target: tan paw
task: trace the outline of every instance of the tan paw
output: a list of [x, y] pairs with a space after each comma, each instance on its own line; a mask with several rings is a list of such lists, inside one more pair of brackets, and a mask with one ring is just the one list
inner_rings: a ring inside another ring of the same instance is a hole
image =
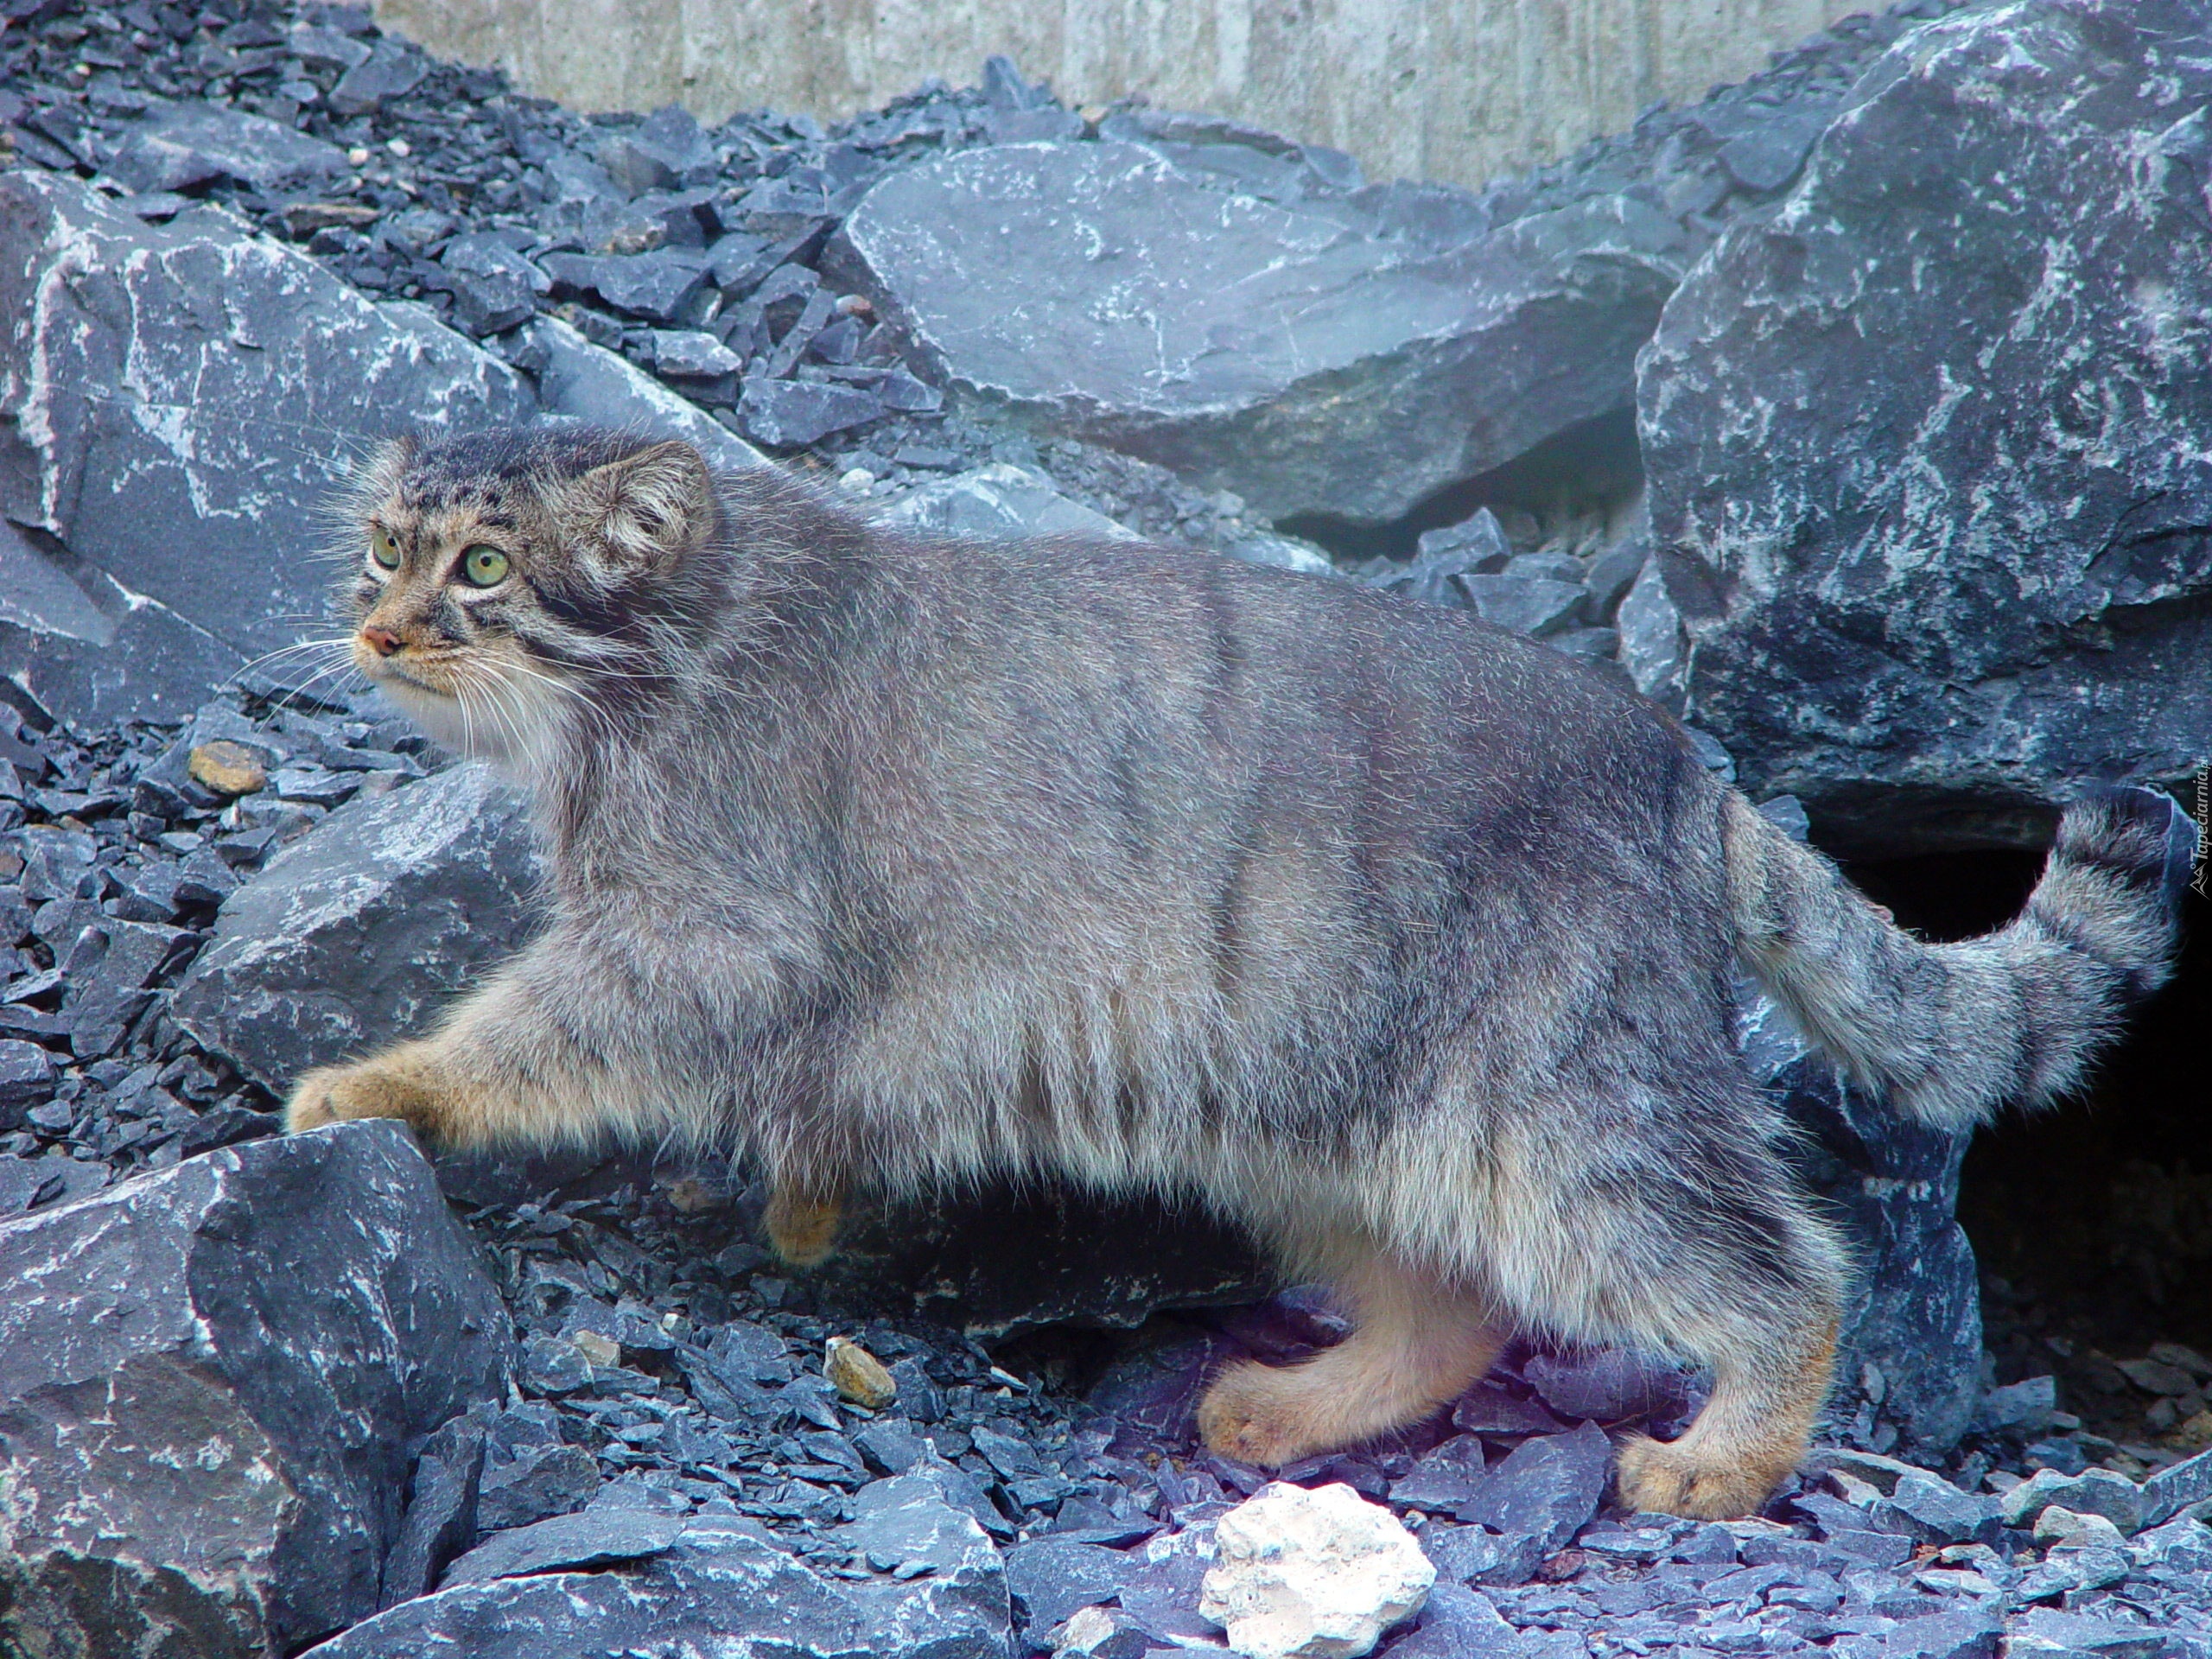
[[1205, 1445], [1219, 1455], [1261, 1467], [1276, 1468], [1320, 1451], [1335, 1449], [1315, 1422], [1314, 1402], [1293, 1368], [1274, 1368], [1253, 1361], [1240, 1361], [1224, 1368], [1207, 1389], [1198, 1408], [1198, 1425]]
[[801, 1198], [780, 1188], [772, 1195], [764, 1217], [764, 1227], [772, 1248], [785, 1263], [799, 1268], [817, 1266], [833, 1255], [842, 1214], [842, 1202], [836, 1198]]
[[421, 1135], [435, 1135], [435, 1103], [415, 1076], [392, 1071], [373, 1060], [353, 1065], [317, 1068], [300, 1077], [283, 1110], [286, 1132], [299, 1133], [339, 1121], [379, 1117], [395, 1118], [407, 1122]]
[[1719, 1456], [1688, 1446], [1685, 1441], [1661, 1442], [1641, 1435], [1624, 1440], [1618, 1457], [1618, 1484], [1621, 1501], [1629, 1510], [1707, 1520], [1735, 1519], [1751, 1515], [1764, 1503], [1787, 1471], [1773, 1472], [1739, 1455]]

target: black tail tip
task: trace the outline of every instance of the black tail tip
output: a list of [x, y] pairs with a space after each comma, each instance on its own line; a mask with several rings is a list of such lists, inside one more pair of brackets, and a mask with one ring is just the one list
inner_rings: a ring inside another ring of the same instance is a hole
[[2196, 823], [2177, 801], [2162, 791], [2136, 785], [2097, 785], [2084, 791], [2082, 800], [2101, 805], [2113, 816], [2115, 828], [2136, 827], [2162, 838], [2164, 854], [2159, 878], [2163, 896], [2169, 907], [2178, 907], [2195, 872], [2200, 849], [2200, 830]]

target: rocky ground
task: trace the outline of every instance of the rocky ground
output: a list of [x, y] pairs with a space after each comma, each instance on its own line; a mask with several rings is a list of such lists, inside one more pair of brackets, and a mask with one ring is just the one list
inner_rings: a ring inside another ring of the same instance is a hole
[[[1745, 580], [1695, 505], [1740, 424], [1668, 415], [1723, 396], [1685, 294], [1765, 302], [1751, 252], [1843, 220], [1872, 126], [1980, 84], [1986, 41], [1883, 55], [1939, 4], [1847, 21], [1751, 82], [1484, 194], [1363, 181], [1345, 156], [1138, 106], [1069, 111], [1002, 64], [827, 130], [802, 118], [575, 117], [379, 35], [360, 9], [14, 4], [0, 42], [0, 112], [18, 164], [0, 183], [0, 284], [12, 322], [0, 412], [22, 456], [0, 488], [0, 1447], [9, 1461], [0, 1634], [30, 1650], [396, 1653], [610, 1653], [750, 1636], [783, 1653], [950, 1655], [1266, 1647], [1235, 1611], [1266, 1598], [1253, 1536], [1351, 1551], [1340, 1602], [1297, 1614], [1397, 1654], [2212, 1652], [2212, 1361], [2170, 1340], [2109, 1354], [2002, 1282], [1982, 1301], [1954, 1208], [1961, 1147], [1899, 1131], [1745, 1007], [1746, 1050], [1808, 1131], [1806, 1174], [1853, 1227], [1867, 1272], [1823, 1453], [1757, 1520], [1691, 1525], [1607, 1507], [1606, 1432], [1684, 1421], [1696, 1382], [1632, 1356], [1516, 1347], [1487, 1382], [1415, 1434], [1284, 1473], [1367, 1507], [1236, 1512], [1265, 1478], [1197, 1449], [1189, 1412], [1206, 1369], [1236, 1353], [1294, 1358], [1338, 1328], [1313, 1297], [1264, 1293], [1242, 1248], [1194, 1219], [1021, 1194], [865, 1222], [842, 1262], [800, 1275], [767, 1260], [744, 1173], [645, 1157], [429, 1168], [388, 1127], [272, 1139], [284, 1078], [407, 1028], [528, 927], [529, 852], [514, 799], [283, 646], [321, 602], [310, 510], [358, 442], [414, 423], [562, 416], [656, 423], [740, 466], [768, 451], [898, 523], [985, 534], [1065, 530], [1178, 540], [1479, 610], [1710, 721], [1709, 753], [1802, 832], [1808, 803], [1866, 844], [1866, 752], [1941, 812], [2024, 836], [2021, 776], [1913, 744], [1928, 658], [1899, 650], [1885, 735], [1843, 741], [1817, 714], [1850, 664], [1799, 672], [1806, 715], [1787, 732], [1695, 661], [1767, 660], [1814, 626], [1787, 582]], [[2061, 632], [2113, 626], [2181, 660], [2173, 525], [2198, 485], [2125, 460], [2110, 469], [2167, 505]], [[2187, 214], [2203, 135], [2152, 100], [2150, 115], [2098, 113], [2100, 143], [2152, 127], [2159, 200]], [[1995, 8], [2063, 89], [2066, 6]], [[1702, 588], [1652, 556], [1652, 522], [1727, 580]], [[1136, 272], [1084, 269], [1067, 237], [1103, 237]], [[982, 261], [1009, 200], [1038, 207]], [[1879, 851], [1931, 845], [1916, 817]]]

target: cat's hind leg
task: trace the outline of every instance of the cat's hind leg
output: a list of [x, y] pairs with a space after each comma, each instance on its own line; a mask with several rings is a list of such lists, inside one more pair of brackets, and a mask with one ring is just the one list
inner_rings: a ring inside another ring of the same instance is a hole
[[1486, 1300], [1366, 1242], [1338, 1243], [1331, 1285], [1355, 1326], [1343, 1342], [1301, 1363], [1279, 1368], [1246, 1360], [1224, 1368], [1202, 1398], [1198, 1421], [1206, 1445], [1221, 1455], [1272, 1468], [1312, 1454], [1360, 1443], [1419, 1421], [1458, 1395], [1488, 1370], [1510, 1335]]
[[1715, 1520], [1755, 1512], [1802, 1459], [1827, 1393], [1846, 1278], [1846, 1256], [1838, 1236], [1797, 1193], [1746, 1078], [1736, 1100], [1611, 1138], [1586, 1132], [1578, 1148], [1524, 1147], [1519, 1167], [1549, 1172], [1520, 1202], [1491, 1207], [1488, 1243], [1502, 1292], [1534, 1325], [1582, 1339], [1615, 1340], [1709, 1365], [1714, 1392], [1688, 1430], [1671, 1443], [1635, 1435], [1622, 1445], [1618, 1473], [1620, 1498], [1630, 1508]]

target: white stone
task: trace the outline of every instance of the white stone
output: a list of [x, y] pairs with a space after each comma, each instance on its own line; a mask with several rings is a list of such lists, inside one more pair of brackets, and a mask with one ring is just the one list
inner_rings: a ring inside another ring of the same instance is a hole
[[2112, 1521], [2101, 1515], [2075, 1512], [2055, 1503], [2046, 1506], [2037, 1517], [2032, 1533], [2037, 1541], [2054, 1549], [2123, 1548], [2126, 1540]]
[[1205, 1576], [1199, 1613], [1225, 1629], [1230, 1650], [1251, 1659], [1356, 1659], [1371, 1651], [1384, 1631], [1421, 1610], [1434, 1581], [1436, 1572], [1407, 1529], [1389, 1511], [1341, 1483], [1311, 1490], [1274, 1482], [1217, 1521], [1215, 1565]]

